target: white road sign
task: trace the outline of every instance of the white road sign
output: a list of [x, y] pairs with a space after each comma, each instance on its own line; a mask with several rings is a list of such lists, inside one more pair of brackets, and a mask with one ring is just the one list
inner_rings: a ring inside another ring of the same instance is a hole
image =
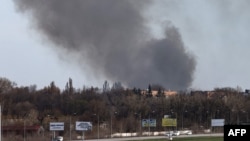
[[64, 123], [62, 122], [50, 122], [50, 131], [63, 131], [64, 129]]
[[225, 120], [223, 119], [211, 119], [211, 126], [224, 126]]
[[76, 130], [79, 131], [85, 131], [92, 130], [92, 123], [90, 122], [86, 122], [76, 121]]

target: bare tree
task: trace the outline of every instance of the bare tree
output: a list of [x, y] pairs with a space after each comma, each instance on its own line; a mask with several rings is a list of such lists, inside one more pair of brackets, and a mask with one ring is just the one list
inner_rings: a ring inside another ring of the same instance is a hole
[[16, 85], [16, 83], [15, 82], [11, 82], [9, 79], [0, 77], [0, 95], [2, 93], [6, 93], [12, 90]]

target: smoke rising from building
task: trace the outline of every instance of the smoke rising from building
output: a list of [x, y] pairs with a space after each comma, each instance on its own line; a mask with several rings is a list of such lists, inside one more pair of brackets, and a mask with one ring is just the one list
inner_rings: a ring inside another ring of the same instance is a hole
[[74, 61], [81, 68], [87, 67], [92, 71], [91, 75], [95, 76], [100, 75], [112, 81], [119, 81], [130, 87], [138, 87], [145, 88], [149, 84], [158, 84], [170, 89], [185, 89], [192, 85], [193, 75], [196, 64], [194, 57], [186, 51], [185, 47], [177, 28], [172, 25], [165, 26], [165, 37], [161, 39], [153, 37], [147, 24], [146, 16], [142, 14], [150, 5], [151, 1], [140, 0], [136, 1], [132, 0], [72, 0], [14, 0], [19, 12], [26, 13], [29, 17], [33, 27], [47, 39], [52, 43], [56, 50], [63, 50], [79, 57], [68, 57], [67, 59]]

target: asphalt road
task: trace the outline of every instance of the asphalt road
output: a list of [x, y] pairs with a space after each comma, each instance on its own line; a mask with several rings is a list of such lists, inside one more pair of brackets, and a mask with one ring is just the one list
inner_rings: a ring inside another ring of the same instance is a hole
[[[132, 137], [116, 138], [101, 139], [97, 139], [83, 140], [86, 141], [122, 141], [137, 140], [153, 139], [163, 139], [168, 137], [166, 136], [143, 136], [141, 137]], [[173, 136], [173, 140], [174, 138], [189, 137], [193, 137], [208, 136], [223, 136], [223, 133], [217, 133], [215, 134], [197, 134], [187, 135]], [[74, 141], [83, 141], [81, 140], [71, 140]]]

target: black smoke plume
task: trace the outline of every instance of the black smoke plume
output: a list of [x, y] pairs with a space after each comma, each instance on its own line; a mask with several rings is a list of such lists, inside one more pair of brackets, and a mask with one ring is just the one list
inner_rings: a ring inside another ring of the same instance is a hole
[[146, 16], [142, 14], [150, 5], [152, 2], [144, 0], [14, 0], [19, 12], [27, 14], [30, 18], [32, 25], [58, 49], [66, 51], [77, 56], [76, 58], [70, 57], [66, 58], [74, 61], [80, 66], [88, 66], [95, 76], [99, 75], [104, 76], [108, 80], [121, 82], [129, 87], [137, 87], [144, 88], [151, 84], [157, 84], [163, 86], [168, 89], [187, 89], [192, 83], [194, 70], [196, 65], [194, 57], [187, 52], [177, 29], [172, 26], [165, 27], [165, 38], [161, 39], [156, 39], [150, 34], [150, 30], [146, 25], [147, 23]]

